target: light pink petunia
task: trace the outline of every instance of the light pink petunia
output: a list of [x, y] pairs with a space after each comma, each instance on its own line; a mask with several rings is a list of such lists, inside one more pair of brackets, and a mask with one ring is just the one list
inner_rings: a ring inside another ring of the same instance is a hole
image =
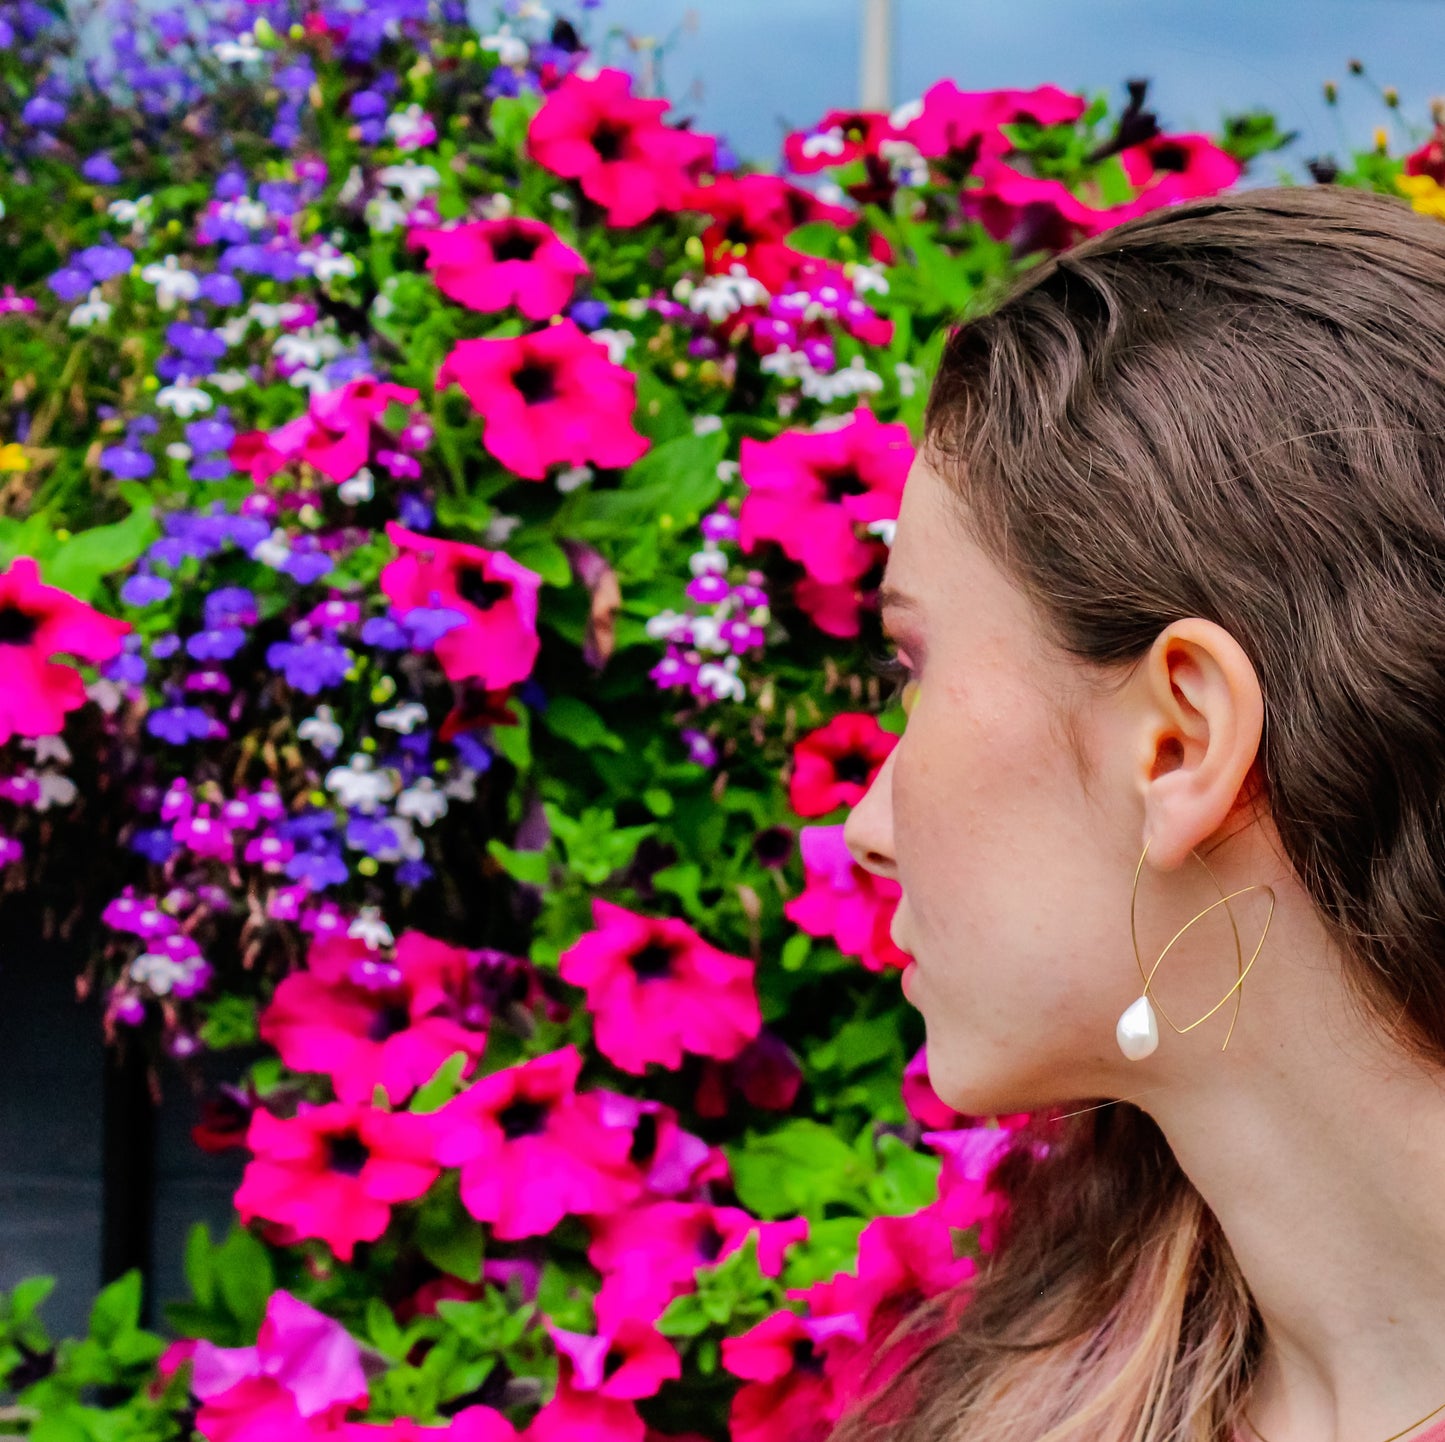
[[368, 1391], [358, 1345], [342, 1325], [286, 1292], [279, 1290], [271, 1295], [255, 1346], [224, 1349], [204, 1339], [190, 1344], [189, 1357], [193, 1365], [191, 1389], [202, 1404], [196, 1427], [212, 1442], [271, 1442], [292, 1437], [309, 1437], [333, 1430], [348, 1410], [366, 1407]]
[[34, 736], [57, 734], [64, 728], [65, 713], [83, 705], [87, 698], [83, 678], [75, 668], [53, 659], [61, 654], [96, 664], [111, 659], [120, 652], [123, 637], [132, 629], [128, 623], [102, 614], [62, 589], [42, 583], [35, 559], [18, 555], [0, 576], [0, 668], [5, 678], [0, 690], [0, 744], [15, 735]]
[[494, 220], [479, 220], [437, 229], [416, 228], [408, 233], [407, 247], [424, 249], [438, 289], [455, 301], [479, 312], [497, 312], [514, 306], [532, 320], [550, 319], [565, 307], [572, 296], [576, 280], [590, 271], [584, 259], [543, 222], [521, 216]]
[[890, 926], [901, 891], [898, 883], [863, 869], [853, 858], [843, 839], [843, 825], [802, 827], [799, 840], [805, 871], [806, 889], [783, 905], [784, 915], [812, 936], [831, 938], [845, 955], [858, 957], [866, 968], [873, 971], [904, 967], [910, 959], [891, 939]]
[[752, 961], [714, 948], [683, 920], [644, 917], [596, 897], [591, 908], [596, 930], [585, 934], [559, 957], [560, 977], [586, 991], [599, 1050], [624, 1071], [640, 1076], [650, 1062], [676, 1070], [685, 1052], [726, 1060], [737, 1055], [762, 1026]]
[[601, 342], [589, 338], [572, 320], [566, 320], [515, 338], [478, 338], [459, 341], [440, 366], [436, 382], [439, 390], [454, 382], [460, 385], [484, 421], [483, 443], [500, 462], [522, 478], [543, 479], [550, 465], [588, 463], [605, 468], [628, 467], [649, 449], [650, 441], [634, 429], [631, 418], [636, 404], [636, 376], [630, 369], [613, 363]]

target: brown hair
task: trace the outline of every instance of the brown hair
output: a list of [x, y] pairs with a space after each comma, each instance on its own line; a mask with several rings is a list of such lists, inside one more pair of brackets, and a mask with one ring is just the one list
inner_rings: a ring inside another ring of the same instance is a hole
[[[1030, 269], [995, 308], [951, 331], [925, 410], [923, 454], [956, 493], [967, 529], [1053, 623], [1062, 649], [1101, 670], [1136, 663], [1168, 622], [1197, 614], [1228, 628], [1256, 666], [1266, 714], [1256, 772], [1286, 859], [1340, 945], [1354, 999], [1411, 1054], [1445, 1059], [1445, 533], [1445, 226], [1391, 197], [1358, 190], [1301, 186], [1243, 191], [1150, 212]], [[907, 1362], [834, 1430], [833, 1442], [1228, 1442], [1234, 1432], [1263, 1343], [1258, 1314], [1225, 1237], [1151, 1118], [1135, 1105], [1118, 1102], [1063, 1118], [1037, 1114], [992, 1173], [1009, 1219], [966, 1290], [916, 1311], [890, 1345]]]

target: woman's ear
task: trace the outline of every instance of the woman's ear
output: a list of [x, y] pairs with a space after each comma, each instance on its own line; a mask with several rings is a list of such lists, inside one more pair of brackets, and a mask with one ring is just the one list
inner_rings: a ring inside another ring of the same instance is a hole
[[1141, 734], [1137, 778], [1144, 804], [1144, 835], [1152, 864], [1165, 871], [1184, 863], [1193, 849], [1221, 828], [1229, 816], [1249, 798], [1248, 779], [1256, 758], [1263, 727], [1263, 698], [1253, 664], [1231, 634], [1220, 625], [1200, 617], [1171, 622], [1157, 637], [1134, 679], [1139, 691]]

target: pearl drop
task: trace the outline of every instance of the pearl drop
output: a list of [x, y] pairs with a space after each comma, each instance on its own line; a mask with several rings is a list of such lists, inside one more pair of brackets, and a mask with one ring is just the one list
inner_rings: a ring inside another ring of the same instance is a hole
[[1116, 1038], [1123, 1055], [1130, 1060], [1140, 1060], [1146, 1058], [1156, 1050], [1159, 1040], [1158, 1026], [1154, 1010], [1147, 995], [1142, 995], [1120, 1016], [1116, 1029]]

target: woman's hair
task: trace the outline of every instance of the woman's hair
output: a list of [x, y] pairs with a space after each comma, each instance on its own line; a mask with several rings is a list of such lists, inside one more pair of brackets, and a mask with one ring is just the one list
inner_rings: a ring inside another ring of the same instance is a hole
[[[925, 411], [922, 454], [955, 494], [963, 525], [1055, 628], [1062, 649], [1105, 678], [1139, 660], [1170, 621], [1200, 615], [1228, 629], [1252, 660], [1265, 698], [1256, 775], [1287, 860], [1337, 942], [1352, 998], [1409, 1054], [1441, 1064], [1445, 1049], [1445, 226], [1393, 198], [1353, 189], [1299, 186], [1244, 191], [1152, 211], [1030, 269], [994, 309], [951, 330]], [[962, 1289], [913, 1312], [883, 1352], [907, 1360], [833, 1431], [833, 1442], [1222, 1442], [1233, 1435], [1263, 1343], [1260, 1318], [1226, 1239], [1150, 1116], [1117, 1102], [1067, 1116], [1039, 1113], [1015, 1137], [990, 1177], [1008, 1209], [997, 1243]]]

